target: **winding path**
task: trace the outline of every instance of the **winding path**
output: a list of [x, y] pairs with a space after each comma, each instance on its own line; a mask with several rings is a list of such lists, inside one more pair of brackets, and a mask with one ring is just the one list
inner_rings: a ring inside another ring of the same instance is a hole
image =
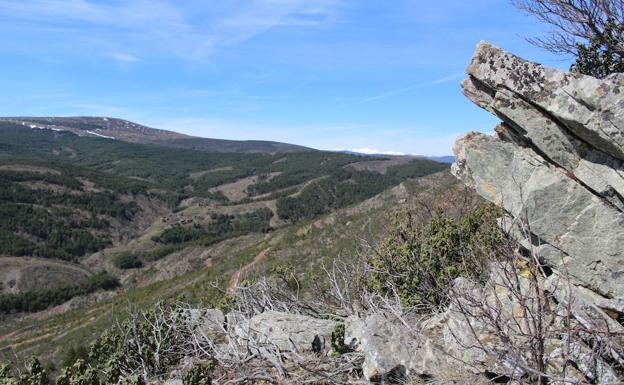
[[227, 292], [231, 295], [233, 293], [240, 281], [241, 276], [246, 273], [259, 262], [268, 254], [271, 249], [272, 248], [268, 247], [256, 255], [253, 260], [236, 271], [229, 281]]

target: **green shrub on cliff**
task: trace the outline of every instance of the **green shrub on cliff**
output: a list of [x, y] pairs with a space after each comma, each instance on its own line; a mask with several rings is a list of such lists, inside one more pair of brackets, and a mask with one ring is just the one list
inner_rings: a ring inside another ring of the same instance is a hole
[[214, 369], [214, 363], [209, 362], [204, 364], [196, 364], [183, 376], [182, 381], [183, 385], [212, 385], [212, 376]]
[[624, 24], [619, 24], [612, 20], [605, 28], [600, 38], [595, 36], [586, 44], [578, 44], [576, 61], [570, 69], [574, 72], [589, 75], [599, 78], [603, 78], [613, 73], [620, 73], [624, 72], [624, 57], [621, 49], [617, 51], [611, 48], [617, 45], [618, 41], [621, 41], [621, 37], [624, 33]]
[[577, 60], [570, 69], [574, 72], [589, 75], [599, 78], [603, 78], [611, 74], [624, 72], [624, 16], [622, 0], [565, 0], [510, 0], [513, 4], [524, 12], [549, 26], [549, 32], [543, 36], [527, 39], [530, 43], [558, 55], [571, 56]]
[[502, 238], [502, 234], [497, 225], [498, 211], [490, 206], [485, 206], [469, 213], [459, 220], [454, 219], [438, 211], [425, 226], [417, 226], [409, 213], [405, 219], [398, 219], [388, 235], [369, 261], [373, 271], [370, 286], [376, 292], [388, 295], [398, 294], [404, 306], [424, 305], [435, 306], [444, 305], [447, 301], [448, 290], [453, 280], [460, 276], [481, 280], [487, 270], [487, 259]]

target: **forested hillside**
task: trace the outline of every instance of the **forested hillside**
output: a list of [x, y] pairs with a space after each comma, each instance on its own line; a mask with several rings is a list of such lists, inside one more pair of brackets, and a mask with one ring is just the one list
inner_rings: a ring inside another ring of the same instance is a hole
[[[204, 283], [219, 277], [237, 281], [255, 265], [241, 266], [266, 257], [269, 265], [288, 264], [289, 256], [297, 247], [286, 236], [321, 217], [366, 201], [408, 180], [447, 170], [449, 166], [421, 158], [389, 159], [319, 151], [256, 153], [181, 149], [176, 146], [134, 143], [101, 137], [81, 136], [69, 131], [32, 127], [9, 121], [1, 121], [0, 129], [0, 260], [7, 260], [0, 267], [0, 313], [4, 319], [0, 336], [16, 330], [8, 325], [32, 322], [31, 313], [37, 318], [47, 319], [119, 295], [141, 307], [143, 302], [126, 296], [134, 290], [143, 299], [145, 288], [163, 285], [175, 288], [167, 294], [162, 290], [157, 296], [179, 295], [178, 278], [191, 274]], [[283, 241], [279, 255], [264, 255], [261, 250]], [[350, 230], [345, 227], [329, 237], [343, 239]], [[304, 265], [317, 263], [321, 257], [313, 251]], [[202, 290], [193, 297], [199, 299], [214, 296]], [[102, 328], [111, 322], [109, 315], [100, 321]]]
[[[134, 143], [98, 137], [76, 135], [70, 131], [36, 128], [5, 121], [0, 123], [0, 289], [1, 345], [12, 344], [17, 351], [31, 345], [33, 317], [55, 323], [67, 318], [74, 320], [66, 325], [83, 325], [76, 312], [95, 311], [98, 321], [77, 334], [68, 329], [63, 333], [74, 338], [90, 340], [92, 334], [112, 323], [111, 313], [101, 313], [98, 303], [120, 296], [119, 301], [140, 306], [151, 302], [152, 295], [162, 298], [180, 295], [182, 286], [187, 296], [199, 301], [219, 298], [218, 292], [205, 286], [213, 280], [226, 287], [236, 283], [254, 268], [270, 269], [298, 263], [303, 273], [324, 260], [345, 252], [345, 247], [355, 251], [359, 237], [371, 230], [345, 227], [334, 233], [319, 233], [318, 243], [330, 248], [320, 250], [314, 242], [298, 248], [292, 237], [320, 220], [325, 222], [341, 209], [355, 210], [349, 216], [359, 221], [367, 218], [357, 213], [395, 201], [392, 194], [375, 204], [355, 207], [408, 180], [447, 170], [447, 165], [419, 158], [389, 159], [319, 151], [258, 153], [191, 150], [159, 145]], [[37, 344], [37, 349], [55, 361], [65, 353], [54, 345]], [[198, 284], [191, 290], [185, 282], [189, 279]], [[269, 253], [267, 247], [275, 248], [275, 253]], [[58, 332], [46, 332], [51, 338]]]
[[125, 142], [147, 144], [154, 144], [172, 147], [212, 152], [269, 153], [278, 153], [308, 151], [312, 149], [296, 145], [269, 141], [245, 140], [240, 141], [194, 137], [176, 132], [153, 128], [122, 119], [102, 117], [79, 116], [75, 117], [10, 117], [0, 118], [0, 122], [15, 124], [26, 127], [70, 132], [80, 136], [95, 138], [110, 138]]

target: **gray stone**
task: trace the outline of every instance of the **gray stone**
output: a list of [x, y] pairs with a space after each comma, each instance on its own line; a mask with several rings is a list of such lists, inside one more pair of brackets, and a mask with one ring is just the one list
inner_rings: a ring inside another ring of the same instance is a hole
[[361, 352], [363, 348], [361, 343], [367, 331], [366, 319], [355, 316], [350, 316], [344, 321], [345, 329], [345, 334], [343, 343], [352, 350], [357, 352]]
[[603, 79], [598, 79], [588, 76], [564, 72], [526, 61], [486, 42], [480, 42], [467, 71], [469, 75], [490, 89], [507, 89], [552, 116], [576, 136], [596, 149], [608, 153], [617, 159], [624, 160], [624, 97], [624, 74], [615, 74]]
[[[461, 365], [464, 370], [475, 374], [486, 373], [493, 373], [519, 379], [525, 374], [526, 361], [516, 347], [522, 345], [522, 333], [517, 330], [529, 321], [524, 314], [517, 311], [517, 301], [500, 282], [502, 278], [500, 269], [494, 268], [486, 286], [482, 287], [475, 283], [464, 278], [458, 278], [454, 281], [452, 290], [454, 299], [444, 315], [445, 321], [442, 325], [442, 335], [444, 347], [447, 354], [455, 360], [456, 364]], [[519, 284], [526, 288], [526, 284], [520, 276]]]
[[440, 374], [448, 377], [449, 371], [445, 353], [435, 344], [434, 340], [418, 332], [416, 328], [408, 327], [391, 316], [385, 316], [381, 314], [373, 314], [365, 318], [349, 317], [345, 322], [345, 344], [359, 352], [363, 352], [365, 359], [362, 369], [366, 379], [373, 382], [390, 383], [399, 383], [409, 375], [432, 376]]
[[258, 345], [274, 346], [281, 351], [308, 352], [329, 352], [331, 334], [336, 328], [338, 322], [330, 320], [312, 318], [307, 316], [272, 311], [268, 311], [254, 316], [249, 319], [238, 323], [235, 327], [235, 335], [243, 341], [252, 340]]
[[214, 336], [218, 334], [224, 334], [225, 322], [225, 316], [219, 309], [188, 309], [187, 314], [188, 320], [198, 331], [207, 336]]
[[229, 335], [234, 335], [235, 333], [236, 326], [246, 321], [246, 317], [242, 312], [236, 311], [230, 311], [226, 316], [226, 329]]
[[553, 296], [565, 311], [565, 313], [570, 313], [583, 328], [596, 333], [596, 338], [600, 339], [609, 346], [608, 353], [614, 360], [624, 365], [624, 326], [623, 326], [603, 311], [597, 304], [608, 304], [611, 302], [607, 299], [601, 299], [595, 294], [581, 287], [577, 287], [569, 282], [558, 273], [555, 273], [548, 278], [545, 283], [545, 287]]
[[453, 173], [487, 199], [503, 208], [512, 219], [506, 226], [526, 247], [534, 248], [552, 267], [568, 272], [573, 283], [595, 291], [604, 297], [615, 298], [624, 297], [624, 140], [624, 75], [614, 75], [601, 80], [578, 74], [572, 74], [525, 61], [485, 42], [480, 42], [467, 72], [469, 76], [462, 84], [465, 95], [474, 102], [502, 119], [505, 123], [497, 127], [497, 138], [474, 133], [467, 134], [455, 143], [456, 161], [452, 168]]
[[506, 124], [498, 128], [499, 134], [509, 140], [515, 141], [519, 146], [531, 147], [555, 165], [564, 169], [600, 196], [608, 200], [622, 211], [624, 207], [624, 167], [622, 161], [595, 149], [578, 139], [565, 127], [559, 121], [513, 92], [506, 88], [491, 89], [472, 78], [468, 78], [462, 84], [466, 95], [477, 104], [504, 120]]
[[[490, 373], [515, 378], [520, 378], [534, 368], [531, 346], [535, 336], [541, 335], [543, 339], [546, 362], [546, 373], [557, 378], [564, 374], [564, 367], [571, 361], [574, 365], [565, 369], [566, 383], [594, 381], [598, 383], [617, 383], [617, 376], [611, 367], [579, 338], [567, 342], [564, 332], [567, 324], [574, 331], [584, 327], [593, 332], [600, 330], [611, 330], [612, 336], [604, 334], [600, 342], [609, 348], [604, 350], [611, 360], [621, 361], [619, 345], [623, 328], [594, 305], [585, 301], [584, 295], [568, 282], [561, 282], [555, 274], [547, 280], [533, 280], [508, 264], [495, 264], [489, 279], [483, 287], [463, 278], [456, 279], [453, 288], [454, 299], [446, 312], [432, 318], [435, 325], [441, 325], [445, 351], [458, 362], [464, 363], [464, 370], [476, 373]], [[547, 325], [543, 335], [535, 333], [534, 327], [538, 322]], [[552, 297], [544, 296], [538, 302], [539, 294], [545, 289], [556, 294]], [[567, 314], [582, 322], [577, 324]]]
[[520, 147], [513, 143], [502, 141], [498, 138], [476, 133], [470, 133], [457, 140], [455, 147], [456, 161], [451, 171], [488, 200], [502, 207], [514, 218], [530, 223], [531, 241], [541, 247], [540, 252], [551, 266], [568, 271], [573, 283], [590, 288], [607, 297], [624, 297], [624, 220], [624, 214], [587, 189], [564, 171], [550, 163], [530, 148]]

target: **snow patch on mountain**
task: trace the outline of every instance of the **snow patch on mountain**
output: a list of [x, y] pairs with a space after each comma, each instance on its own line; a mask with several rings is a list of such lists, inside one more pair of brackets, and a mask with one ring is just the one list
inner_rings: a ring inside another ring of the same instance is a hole
[[86, 131], [87, 133], [103, 138], [111, 139], [115, 140], [117, 138], [113, 137], [104, 135], [94, 132], [87, 130]]

